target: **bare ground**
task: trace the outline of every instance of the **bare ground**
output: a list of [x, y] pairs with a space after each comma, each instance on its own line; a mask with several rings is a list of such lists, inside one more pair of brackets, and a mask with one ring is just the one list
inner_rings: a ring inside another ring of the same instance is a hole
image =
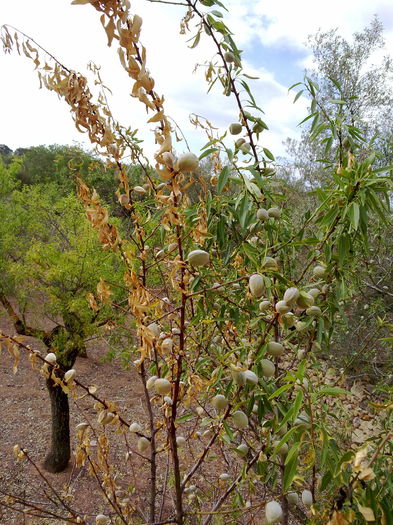
[[[0, 359], [0, 489], [11, 494], [19, 495], [37, 507], [48, 508], [48, 499], [42, 491], [43, 486], [50, 492], [48, 486], [40, 476], [34, 466], [26, 461], [17, 461], [13, 453], [14, 444], [19, 444], [21, 448], [27, 449], [29, 455], [40, 468], [50, 443], [50, 406], [44, 378], [31, 368], [26, 356], [22, 352], [17, 374], [12, 374], [13, 359], [4, 349]], [[98, 396], [115, 402], [121, 407], [122, 415], [129, 420], [138, 421], [143, 412], [141, 386], [136, 374], [102, 360], [107, 350], [102, 342], [91, 342], [88, 349], [88, 358], [78, 358], [75, 366], [80, 381], [85, 385], [99, 384]], [[87, 472], [86, 468], [76, 468], [73, 457], [65, 473], [53, 474], [42, 471], [55, 490], [61, 492], [65, 486], [69, 487], [73, 497], [72, 506], [91, 518], [97, 514], [103, 506], [103, 499], [96, 482]], [[75, 428], [76, 424], [87, 419], [95, 420], [97, 412], [94, 408], [90, 399], [85, 398], [77, 400], [70, 398], [71, 430], [72, 450], [75, 444]], [[0, 506], [0, 525], [36, 524], [47, 523], [44, 519], [33, 519]], [[120, 442], [118, 447], [111, 448], [112, 460], [119, 465], [125, 465], [125, 450], [124, 443]], [[7, 335], [14, 335], [13, 326], [5, 315], [0, 315], [0, 329]], [[42, 348], [39, 341], [26, 339], [32, 348]], [[63, 523], [61, 519], [55, 519], [50, 523]], [[64, 509], [60, 508], [60, 516], [65, 515]]]

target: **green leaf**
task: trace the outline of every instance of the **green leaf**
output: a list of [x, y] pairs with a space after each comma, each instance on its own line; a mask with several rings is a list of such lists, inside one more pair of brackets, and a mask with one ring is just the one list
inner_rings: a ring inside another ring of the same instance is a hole
[[195, 418], [194, 414], [186, 414], [176, 419], [176, 422], [179, 423], [187, 421], [191, 419]]
[[227, 182], [230, 176], [230, 170], [229, 166], [224, 166], [219, 176], [217, 186], [217, 193], [221, 193]]
[[263, 151], [267, 158], [273, 161], [275, 160], [275, 158], [273, 154], [271, 153], [269, 149], [265, 148], [263, 148]]
[[320, 113], [316, 112], [314, 112], [312, 113], [302, 120], [297, 126], [300, 126], [308, 120], [318, 115]]
[[220, 11], [214, 10], [210, 12], [212, 13], [210, 14], [212, 14], [217, 17], [219, 18], [223, 18], [223, 14]]
[[245, 243], [241, 246], [244, 252], [250, 260], [254, 263], [257, 268], [259, 264], [259, 254], [256, 248], [249, 244], [249, 243]]
[[299, 390], [296, 397], [293, 407], [293, 413], [292, 417], [294, 421], [298, 415], [299, 412], [303, 401], [303, 390]]
[[303, 84], [302, 82], [298, 82], [294, 84], [289, 87], [288, 90], [289, 91], [298, 86]]
[[286, 463], [284, 473], [283, 485], [283, 490], [286, 491], [288, 490], [296, 474], [298, 463], [298, 455], [300, 444], [299, 442], [295, 443], [288, 453], [287, 458], [290, 457], [289, 461]]
[[337, 387], [324, 387], [316, 393], [318, 396], [323, 395], [330, 395], [334, 396], [339, 395], [353, 395], [348, 391], [344, 389]]
[[359, 204], [356, 202], [352, 202], [348, 210], [348, 214], [350, 222], [352, 227], [355, 231], [358, 229], [359, 221]]
[[303, 94], [304, 90], [300, 90], [296, 95], [293, 101], [293, 103], [297, 103], [296, 102], [300, 97]]
[[210, 154], [217, 151], [219, 149], [215, 148], [210, 148], [206, 150], [199, 156], [199, 160], [201, 160]]
[[225, 430], [226, 433], [231, 441], [233, 441], [233, 433], [229, 426], [228, 425], [226, 421], [223, 421], [223, 426]]
[[195, 36], [194, 40], [191, 46], [188, 47], [191, 49], [195, 48], [199, 44], [201, 35], [201, 31], [198, 31], [198, 32]]
[[243, 197], [240, 202], [239, 217], [239, 222], [242, 228], [244, 229], [246, 224], [247, 215], [250, 208], [250, 204], [247, 193], [244, 193]]
[[340, 99], [332, 99], [328, 101], [329, 103], [341, 105], [345, 105], [347, 103], [346, 100]]
[[293, 385], [292, 383], [288, 383], [283, 385], [270, 395], [269, 399], [272, 399], [279, 396], [282, 393], [288, 390], [293, 387]]

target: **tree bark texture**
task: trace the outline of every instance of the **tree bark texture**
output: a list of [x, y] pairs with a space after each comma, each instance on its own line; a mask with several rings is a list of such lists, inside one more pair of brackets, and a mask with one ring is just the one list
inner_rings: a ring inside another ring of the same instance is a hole
[[44, 467], [48, 472], [57, 473], [66, 469], [68, 465], [70, 457], [70, 438], [69, 415], [69, 408], [68, 395], [64, 393], [61, 387], [56, 385], [51, 378], [47, 378], [46, 383], [50, 398], [51, 404], [51, 416], [52, 428], [51, 449], [44, 462]]

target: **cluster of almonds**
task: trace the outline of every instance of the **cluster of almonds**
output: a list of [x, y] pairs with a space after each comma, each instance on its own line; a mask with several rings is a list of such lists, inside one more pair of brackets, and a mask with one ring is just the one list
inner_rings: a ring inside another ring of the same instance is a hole
[[[280, 503], [274, 500], [267, 503], [265, 509], [266, 522], [269, 524], [278, 523], [282, 519], [283, 515], [283, 511]], [[303, 490], [301, 497], [303, 503], [306, 507], [310, 507], [313, 503], [313, 499], [312, 494], [310, 490]], [[298, 505], [299, 501], [299, 497], [296, 492], [292, 492], [287, 494], [288, 503], [293, 506]]]
[[[277, 301], [274, 307], [275, 311], [282, 315], [288, 314], [295, 308], [299, 308], [306, 311], [307, 316], [316, 317], [323, 315], [320, 307], [314, 304], [315, 300], [321, 293], [318, 287], [313, 288], [308, 291], [300, 290], [295, 287], [290, 287], [285, 292], [282, 300]], [[256, 298], [262, 298], [265, 291], [265, 284], [263, 275], [256, 273], [250, 276], [249, 281], [249, 288], [252, 295]], [[267, 312], [272, 306], [269, 300], [263, 299], [259, 305], [260, 312]], [[313, 272], [315, 276], [319, 276], [325, 275], [326, 269], [322, 266], [316, 266]], [[266, 258], [264, 268], [272, 268], [272, 266], [277, 264], [275, 260], [270, 258]], [[295, 324], [295, 318], [292, 323]]]

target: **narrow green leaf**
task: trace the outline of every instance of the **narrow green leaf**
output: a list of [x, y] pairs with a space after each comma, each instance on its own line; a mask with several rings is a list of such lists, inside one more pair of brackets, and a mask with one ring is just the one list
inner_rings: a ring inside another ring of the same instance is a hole
[[331, 395], [333, 396], [345, 394], [343, 395], [351, 395], [351, 392], [348, 391], [344, 389], [337, 387], [325, 387], [320, 390], [317, 393], [318, 397], [320, 395]]
[[176, 423], [179, 423], [187, 421], [194, 418], [195, 417], [194, 414], [186, 414], [176, 419]]
[[288, 390], [293, 387], [293, 385], [292, 383], [288, 383], [284, 385], [283, 385], [274, 392], [269, 397], [269, 399], [272, 399], [279, 396], [282, 393]]
[[353, 230], [357, 231], [359, 222], [359, 204], [356, 202], [352, 202], [348, 210], [348, 213], [351, 225], [353, 229]]
[[298, 462], [298, 454], [300, 443], [297, 443], [292, 447], [293, 451], [290, 457], [290, 460], [285, 466], [283, 484], [283, 490], [286, 491], [288, 490], [296, 474]]
[[302, 120], [297, 126], [300, 126], [308, 120], [316, 116], [317, 114], [318, 116], [318, 112], [314, 112], [312, 113]]
[[294, 84], [289, 87], [288, 90], [289, 91], [296, 87], [303, 84], [301, 83], [303, 82], [298, 82]]
[[293, 407], [293, 420], [295, 420], [298, 415], [299, 412], [303, 401], [303, 390], [299, 390], [296, 397]]
[[206, 150], [199, 156], [199, 160], [201, 160], [210, 154], [217, 151], [217, 148], [210, 148]]
[[297, 103], [296, 102], [300, 97], [303, 94], [304, 90], [300, 90], [296, 95], [293, 101], [293, 103]]
[[273, 154], [271, 153], [269, 149], [265, 148], [263, 148], [263, 151], [267, 158], [273, 161], [275, 160], [275, 158]]
[[219, 176], [217, 186], [217, 193], [221, 193], [227, 182], [230, 176], [230, 171], [229, 166], [224, 166]]

